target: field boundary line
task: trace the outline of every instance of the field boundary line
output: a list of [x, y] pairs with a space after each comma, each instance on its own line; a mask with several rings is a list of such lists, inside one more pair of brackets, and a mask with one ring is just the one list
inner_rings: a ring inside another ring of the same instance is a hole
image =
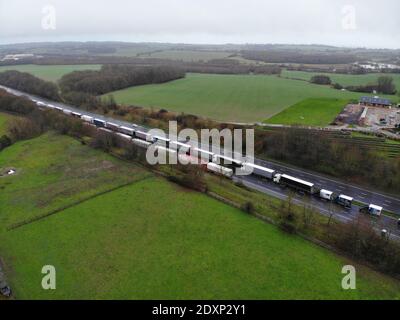
[[81, 204], [85, 202], [106, 194], [128, 186], [154, 177], [154, 175], [146, 175], [146, 176], [136, 180], [125, 183], [104, 191], [98, 193], [73, 203], [51, 211], [41, 215], [35, 216], [31, 218], [24, 221], [15, 223], [10, 225], [6, 230], [11, 231], [26, 225], [39, 221], [48, 217], [56, 214], [65, 210]]

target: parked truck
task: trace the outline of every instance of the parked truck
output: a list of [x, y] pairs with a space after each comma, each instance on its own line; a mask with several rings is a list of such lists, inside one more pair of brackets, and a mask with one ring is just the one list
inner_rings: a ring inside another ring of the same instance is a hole
[[106, 126], [106, 122], [100, 119], [98, 119], [94, 118], [93, 121], [94, 124], [98, 127], [104, 127]]
[[379, 206], [372, 204], [368, 205], [370, 206], [362, 207], [359, 211], [362, 213], [370, 214], [370, 215], [378, 217], [381, 216], [383, 208]]
[[243, 166], [243, 162], [239, 160], [223, 155], [219, 154], [214, 154], [212, 161], [217, 164], [221, 164], [234, 168], [240, 168]]
[[132, 128], [131, 128], [124, 126], [120, 126], [118, 130], [120, 132], [124, 134], [131, 135], [129, 136], [134, 136], [135, 132], [136, 131]]
[[287, 186], [299, 191], [301, 191], [310, 194], [314, 194], [319, 191], [318, 190], [313, 183], [308, 182], [285, 174], [276, 174], [273, 181], [283, 186]]
[[334, 193], [331, 191], [325, 189], [321, 189], [319, 193], [320, 198], [324, 200], [331, 201], [335, 200], [334, 199]]
[[119, 130], [120, 126], [116, 124], [111, 122], [107, 122], [106, 125], [106, 127], [110, 129], [111, 130], [118, 132], [119, 132]]
[[147, 149], [151, 144], [152, 143], [139, 139], [132, 139], [133, 144], [134, 144], [142, 148], [146, 148]]
[[207, 169], [212, 172], [222, 175], [229, 178], [232, 178], [233, 174], [233, 170], [219, 165], [211, 162], [210, 161], [207, 165]]
[[170, 141], [169, 145], [171, 149], [179, 151], [181, 154], [184, 153], [185, 153], [189, 155], [191, 151], [192, 146], [188, 144], [182, 142], [176, 141]]
[[207, 161], [212, 161], [214, 154], [215, 153], [199, 148], [194, 148], [194, 154], [201, 158], [202, 160]]
[[243, 163], [243, 167], [237, 170], [237, 174], [243, 175], [248, 174], [250, 174], [271, 180], [274, 178], [276, 171], [253, 163], [247, 162]]
[[137, 138], [141, 139], [148, 142], [152, 142], [153, 143], [155, 139], [149, 133], [137, 130], [136, 130], [134, 134]]
[[93, 117], [85, 115], [82, 115], [81, 118], [82, 120], [89, 123], [93, 123]]
[[346, 208], [350, 208], [352, 207], [352, 203], [354, 199], [351, 197], [341, 194], [335, 200], [336, 203], [340, 205], [345, 207]]

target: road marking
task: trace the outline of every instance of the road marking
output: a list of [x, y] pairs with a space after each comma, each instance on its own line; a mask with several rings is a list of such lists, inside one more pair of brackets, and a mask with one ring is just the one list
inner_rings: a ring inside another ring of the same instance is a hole
[[[396, 201], [400, 201], [400, 199], [399, 198], [395, 198], [389, 195], [382, 194], [378, 192], [374, 191], [366, 190], [349, 183], [347, 184], [343, 184], [345, 183], [326, 177], [323, 178], [327, 181], [330, 181], [338, 185], [340, 185], [346, 187], [351, 187], [357, 189], [361, 191], [367, 191], [375, 195], [378, 195], [382, 197]], [[301, 170], [291, 167], [289, 167], [283, 164], [279, 163], [275, 163], [280, 166], [282, 168], [289, 169], [298, 172], [303, 173], [303, 172], [312, 177], [313, 177], [321, 179], [320, 175], [309, 172], [301, 171]], [[261, 163], [270, 163], [264, 160], [260, 159], [259, 159]]]

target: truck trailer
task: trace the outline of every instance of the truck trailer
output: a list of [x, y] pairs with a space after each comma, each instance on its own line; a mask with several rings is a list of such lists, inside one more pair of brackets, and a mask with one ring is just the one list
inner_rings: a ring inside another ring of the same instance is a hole
[[149, 133], [137, 130], [136, 130], [134, 134], [137, 138], [144, 140], [148, 142], [152, 142], [153, 144], [154, 140], [154, 139]]
[[169, 146], [171, 140], [168, 138], [160, 136], [154, 136], [154, 138], [156, 142], [161, 144], [166, 147], [170, 147]]
[[285, 174], [276, 174], [274, 178], [274, 182], [277, 183], [281, 185], [290, 187], [299, 191], [305, 192], [310, 194], [314, 194], [318, 191], [313, 183], [308, 182]]
[[125, 140], [131, 141], [132, 139], [132, 137], [128, 135], [121, 133], [120, 134], [119, 132], [115, 134]]
[[366, 213], [377, 217], [381, 216], [381, 215], [383, 208], [379, 206], [372, 204], [369, 205], [369, 206], [361, 208], [360, 211], [362, 213]]
[[203, 149], [198, 148], [194, 148], [194, 155], [198, 156], [201, 159], [205, 161], [212, 161], [214, 155], [215, 154], [211, 152]]
[[173, 150], [177, 150], [181, 152], [179, 153], [183, 153], [190, 154], [190, 153], [192, 146], [188, 144], [182, 142], [176, 141], [170, 141], [169, 145]]
[[319, 193], [320, 198], [325, 200], [332, 201], [334, 200], [334, 193], [331, 191], [325, 189], [321, 189]]
[[107, 122], [106, 125], [106, 127], [110, 129], [111, 130], [118, 132], [119, 132], [119, 130], [120, 126], [116, 124], [111, 122]]
[[139, 139], [132, 139], [132, 142], [136, 145], [140, 147], [145, 148], [147, 149], [151, 144], [152, 143]]
[[232, 178], [233, 174], [233, 170], [228, 168], [226, 168], [217, 164], [211, 162], [207, 164], [207, 169], [212, 172], [222, 175], [229, 178]]
[[340, 195], [335, 199], [336, 203], [345, 207], [346, 208], [351, 208], [353, 200], [353, 198], [345, 195]]
[[222, 164], [227, 165], [231, 167], [237, 168], [241, 168], [243, 166], [243, 162], [239, 160], [223, 155], [219, 154], [215, 154], [213, 157], [212, 161], [217, 164]]
[[85, 115], [82, 115], [81, 118], [83, 120], [86, 122], [91, 123], [93, 123], [93, 117]]
[[132, 136], [134, 136], [135, 132], [136, 131], [132, 128], [131, 128], [124, 126], [120, 126], [119, 128], [119, 132]]
[[260, 166], [256, 164], [248, 162], [243, 163], [243, 167], [237, 170], [237, 173], [242, 175], [249, 174], [250, 174], [271, 180], [274, 178], [276, 171], [265, 167]]
[[106, 122], [102, 120], [98, 119], [94, 118], [96, 119], [93, 119], [93, 123], [98, 127], [104, 127], [106, 126]]

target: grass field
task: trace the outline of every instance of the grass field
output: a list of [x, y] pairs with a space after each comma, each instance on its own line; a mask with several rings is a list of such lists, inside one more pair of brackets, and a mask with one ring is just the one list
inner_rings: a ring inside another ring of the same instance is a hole
[[[291, 236], [238, 210], [216, 201], [202, 194], [186, 190], [124, 162], [112, 159], [104, 153], [90, 149], [67, 137], [51, 134], [47, 134], [34, 139], [17, 143], [0, 153], [0, 167], [13, 165], [19, 170], [16, 175], [0, 179], [0, 227], [0, 255], [5, 263], [7, 276], [17, 298], [22, 299], [84, 299], [88, 298], [127, 299], [320, 299], [400, 299], [400, 283], [395, 281], [363, 267], [357, 267], [357, 291], [345, 291], [341, 290], [342, 266], [351, 262], [295, 236]], [[51, 208], [73, 203], [80, 199], [82, 193], [93, 194], [127, 181], [127, 179], [136, 180], [132, 184], [80, 203], [51, 216], [10, 231], [4, 230], [11, 222], [36, 215]], [[41, 290], [42, 266], [55, 265], [57, 272], [57, 289], [52, 291]]]
[[286, 79], [275, 76], [251, 75], [220, 75], [198, 74], [188, 74], [186, 78], [163, 84], [141, 86], [113, 92], [114, 96], [118, 102], [125, 104], [139, 105], [147, 107], [164, 108], [172, 111], [189, 113], [207, 117], [218, 120], [241, 122], [253, 122], [262, 121], [271, 117], [288, 107], [308, 98], [360, 99], [361, 94], [357, 93], [338, 91], [326, 86], [315, 85], [302, 81]]
[[286, 109], [280, 113], [267, 120], [266, 123], [275, 124], [300, 125], [315, 126], [319, 126], [321, 127], [329, 125], [348, 103], [348, 100], [338, 99], [328, 99], [321, 98], [317, 99], [306, 99]]
[[371, 83], [376, 83], [378, 78], [384, 75], [391, 76], [394, 80], [397, 90], [400, 90], [400, 74], [392, 74], [372, 73], [361, 75], [334, 74], [330, 73], [318, 73], [299, 71], [294, 71], [282, 70], [282, 76], [292, 78], [301, 79], [309, 81], [312, 76], [319, 74], [324, 74], [330, 77], [333, 82], [336, 82], [344, 86], [357, 85], [365, 85]]
[[54, 134], [47, 134], [38, 138], [20, 142], [0, 152], [0, 169], [13, 168], [17, 169], [17, 174], [13, 176], [0, 178], [0, 201], [1, 205], [0, 224], [0, 230], [14, 224], [44, 214], [112, 188], [123, 184], [147, 174], [134, 166], [120, 165], [120, 162], [107, 155], [83, 146], [78, 142], [67, 137]]
[[[12, 283], [17, 289], [18, 298], [62, 298], [161, 299], [238, 299], [251, 298], [255, 299], [360, 298], [399, 298], [399, 284], [375, 273], [359, 271], [358, 280], [358, 290], [345, 292], [341, 288], [341, 267], [347, 262], [324, 250], [296, 237], [287, 236], [274, 227], [261, 222], [234, 209], [197, 193], [187, 192], [163, 180], [152, 178], [86, 202], [41, 222], [32, 224], [10, 232], [0, 245], [6, 257], [13, 257], [13, 274]], [[39, 285], [42, 276], [39, 271], [44, 264], [51, 264], [56, 267], [58, 274], [57, 290], [50, 292], [42, 290]], [[29, 251], [25, 248], [29, 238]]]
[[0, 72], [8, 70], [16, 70], [22, 72], [27, 72], [38, 77], [48, 81], [56, 81], [60, 79], [63, 75], [69, 73], [73, 71], [90, 70], [99, 70], [101, 67], [101, 65], [18, 65], [14, 66], [0, 66]]
[[16, 117], [5, 113], [1, 113], [0, 111], [0, 136], [1, 136], [7, 133], [7, 129], [9, 121], [15, 118]]

